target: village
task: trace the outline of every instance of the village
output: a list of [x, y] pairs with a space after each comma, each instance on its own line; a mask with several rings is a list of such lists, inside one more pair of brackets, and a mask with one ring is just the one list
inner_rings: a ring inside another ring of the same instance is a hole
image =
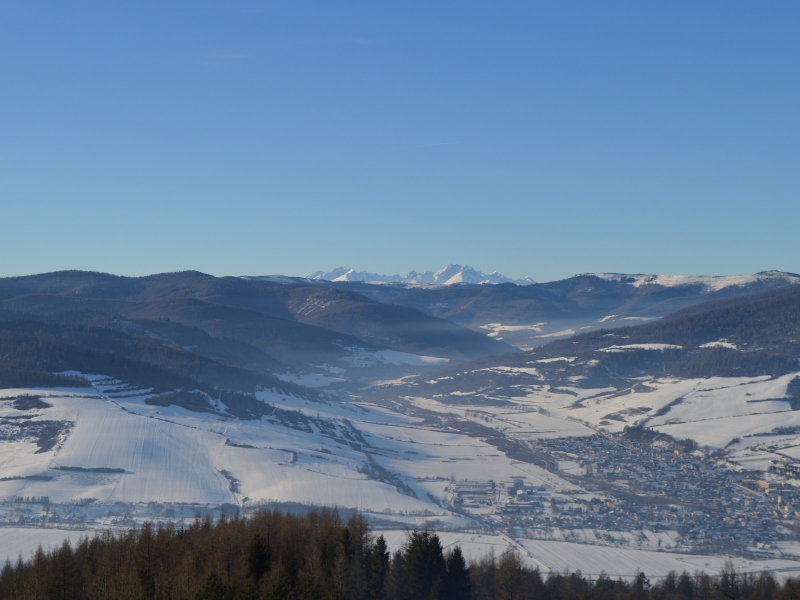
[[800, 489], [790, 481], [794, 471], [778, 464], [768, 474], [745, 471], [726, 461], [724, 453], [695, 450], [684, 452], [673, 448], [598, 434], [593, 436], [540, 440], [534, 443], [536, 453], [547, 457], [560, 477], [576, 485], [579, 489], [550, 489], [518, 479], [510, 482], [464, 481], [452, 485], [454, 507], [480, 516], [486, 525], [517, 537], [574, 541], [596, 544], [633, 545], [680, 552], [709, 553], [729, 552], [767, 554], [775, 551], [779, 542], [796, 539], [800, 524], [797, 502], [800, 498]]

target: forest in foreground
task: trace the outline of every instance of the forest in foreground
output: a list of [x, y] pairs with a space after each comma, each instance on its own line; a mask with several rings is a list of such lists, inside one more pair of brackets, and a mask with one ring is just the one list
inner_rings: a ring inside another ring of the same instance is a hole
[[800, 600], [800, 580], [790, 578], [780, 582], [771, 573], [738, 573], [729, 561], [719, 575], [674, 572], [652, 584], [644, 573], [635, 573], [625, 580], [600, 576], [591, 580], [579, 572], [543, 574], [525, 565], [516, 553], [491, 554], [467, 563], [459, 547], [444, 552], [437, 534], [431, 531], [409, 531], [404, 545], [391, 554], [383, 537], [373, 535], [365, 518], [357, 514], [345, 520], [334, 510], [319, 509], [302, 516], [266, 511], [249, 518], [198, 519], [186, 529], [148, 524], [121, 534], [106, 533], [81, 539], [74, 547], [67, 542], [47, 552], [39, 548], [30, 560], [7, 561], [0, 573], [0, 600], [134, 599], [139, 600], [295, 600], [526, 600]]

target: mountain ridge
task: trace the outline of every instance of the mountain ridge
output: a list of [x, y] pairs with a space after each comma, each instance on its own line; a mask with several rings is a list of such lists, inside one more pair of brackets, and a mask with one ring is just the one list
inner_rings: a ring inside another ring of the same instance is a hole
[[775, 270], [768, 270], [749, 275], [713, 276], [709, 276], [650, 274], [596, 273], [587, 273], [583, 275], [596, 277], [608, 281], [614, 281], [636, 287], [648, 285], [658, 285], [664, 287], [671, 287], [699, 285], [704, 287], [704, 292], [719, 291], [729, 287], [740, 287], [759, 282], [770, 282], [778, 280], [787, 280], [791, 283], [800, 283], [800, 275], [794, 273]]
[[[474, 395], [477, 401], [523, 396], [527, 393], [521, 385], [526, 379], [536, 385], [626, 389], [639, 382], [657, 378], [767, 377], [772, 378], [789, 375], [800, 370], [800, 287], [787, 286], [779, 289], [768, 289], [740, 297], [720, 299], [691, 306], [652, 323], [609, 329], [600, 329], [556, 340], [526, 352], [479, 358], [470, 363], [444, 366], [437, 372], [413, 379], [407, 386], [421, 396]], [[789, 386], [790, 401], [800, 407], [800, 378]]]
[[421, 272], [413, 270], [404, 275], [387, 275], [355, 270], [351, 268], [338, 267], [329, 271], [318, 271], [309, 275], [306, 279], [337, 282], [389, 283], [435, 285], [452, 285], [460, 283], [479, 284], [489, 284], [512, 283], [519, 285], [529, 285], [535, 283], [529, 276], [522, 279], [512, 279], [496, 271], [487, 274], [477, 270], [468, 265], [449, 264], [435, 272], [428, 270]]
[[[107, 363], [93, 355], [90, 361], [72, 364], [69, 350], [57, 351], [58, 361], [48, 358], [61, 342], [58, 335], [37, 336], [36, 327], [69, 326], [74, 333], [90, 327], [113, 340], [112, 349], [123, 351], [114, 364], [122, 364], [124, 358], [142, 360], [158, 367], [166, 354], [179, 374], [201, 379], [204, 372], [217, 375], [206, 383], [227, 388], [234, 372], [255, 385], [278, 387], [273, 374], [300, 369], [321, 370], [336, 374], [353, 369], [362, 373], [366, 367], [398, 373], [401, 364], [424, 364], [429, 358], [458, 360], [511, 351], [512, 347], [445, 319], [430, 316], [411, 307], [380, 303], [351, 290], [339, 289], [299, 280], [286, 284], [236, 277], [216, 277], [192, 271], [128, 278], [99, 273], [68, 271], [22, 277], [0, 279], [0, 343], [7, 341], [0, 367], [9, 366], [9, 359], [20, 360], [14, 372], [39, 373], [38, 364], [58, 364], [50, 370], [95, 372], [90, 365]], [[14, 334], [15, 321], [38, 323]]]

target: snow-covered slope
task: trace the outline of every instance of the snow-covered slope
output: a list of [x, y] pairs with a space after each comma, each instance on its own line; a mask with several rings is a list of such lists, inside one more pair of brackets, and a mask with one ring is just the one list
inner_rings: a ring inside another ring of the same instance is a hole
[[[794, 376], [693, 379], [650, 379], [632, 382], [629, 391], [533, 385], [547, 359], [523, 368], [501, 367], [479, 369], [493, 379], [508, 378], [515, 395], [500, 404], [476, 402], [475, 393], [428, 395], [418, 385], [413, 396], [378, 405], [376, 396], [314, 401], [262, 389], [256, 396], [274, 411], [258, 420], [238, 420], [223, 415], [224, 405], [214, 404], [219, 413], [194, 413], [178, 407], [147, 404], [151, 393], [102, 376], [90, 376], [91, 389], [9, 389], [0, 391], [0, 523], [8, 546], [18, 552], [58, 542], [59, 535], [77, 537], [77, 531], [54, 532], [51, 527], [101, 529], [132, 525], [145, 519], [184, 520], [235, 504], [245, 513], [278, 503], [296, 503], [360, 509], [375, 523], [399, 533], [387, 536], [396, 546], [405, 527], [431, 527], [449, 531], [448, 543], [461, 543], [473, 558], [490, 549], [511, 547], [545, 571], [578, 568], [597, 575], [602, 569], [623, 577], [646, 567], [653, 575], [692, 561], [691, 546], [670, 522], [634, 523], [632, 528], [618, 527], [607, 520], [588, 526], [571, 526], [560, 514], [577, 506], [587, 509], [615, 502], [614, 497], [583, 489], [575, 478], [586, 474], [579, 451], [540, 464], [544, 444], [602, 444], [608, 433], [642, 421], [656, 430], [714, 447], [732, 446], [738, 453], [734, 460], [762, 470], [796, 450], [800, 424], [785, 395]], [[502, 517], [514, 510], [509, 491], [521, 480], [544, 500], [529, 509], [520, 504], [528, 528], [504, 528]], [[780, 559], [776, 551], [760, 568], [799, 570], [800, 563]], [[725, 557], [704, 557], [696, 568], [712, 568]], [[30, 535], [18, 527], [37, 527], [40, 535]], [[475, 537], [478, 522], [488, 535]], [[48, 444], [55, 423], [58, 436]], [[384, 382], [387, 395], [395, 384]], [[570, 363], [572, 357], [549, 360]]]
[[318, 271], [308, 276], [308, 279], [341, 282], [371, 282], [438, 285], [450, 285], [459, 283], [484, 284], [514, 283], [518, 285], [527, 285], [535, 283], [531, 278], [515, 279], [509, 278], [496, 271], [486, 274], [471, 267], [457, 264], [450, 264], [437, 271], [428, 270], [420, 273], [413, 270], [404, 276], [398, 275], [384, 275], [340, 267], [329, 271]]
[[[146, 403], [152, 394], [109, 378], [90, 375], [92, 389], [8, 389], [0, 391], [0, 499], [14, 497], [48, 497], [53, 503], [70, 503], [81, 500], [99, 508], [117, 503], [194, 503], [216, 506], [227, 502], [245, 507], [264, 502], [288, 502], [359, 509], [368, 513], [435, 516], [460, 522], [463, 518], [446, 510], [450, 495], [446, 490], [453, 473], [462, 479], [502, 477], [506, 480], [523, 475], [556, 488], [573, 486], [534, 465], [519, 466], [490, 444], [467, 435], [424, 424], [420, 419], [364, 403], [308, 400], [263, 389], [257, 397], [274, 411], [259, 420], [239, 420], [215, 413], [197, 413], [175, 406], [158, 406]], [[38, 396], [44, 404], [21, 408], [15, 398]], [[57, 425], [58, 439], [48, 445], [42, 432]]]
[[735, 286], [742, 287], [761, 282], [778, 281], [790, 283], [800, 283], [800, 275], [772, 270], [749, 275], [723, 276], [697, 276], [675, 275], [641, 274], [593, 273], [589, 274], [605, 280], [628, 284], [637, 287], [648, 285], [658, 285], [666, 287], [672, 287], [690, 285], [698, 285], [703, 286], [705, 292], [712, 292]]

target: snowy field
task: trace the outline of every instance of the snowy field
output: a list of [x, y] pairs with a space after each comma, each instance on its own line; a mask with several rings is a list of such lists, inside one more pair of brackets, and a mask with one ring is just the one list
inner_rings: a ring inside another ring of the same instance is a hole
[[[522, 477], [538, 484], [572, 486], [535, 466], [511, 460], [494, 447], [468, 436], [417, 425], [419, 420], [366, 404], [309, 401], [264, 390], [258, 398], [281, 411], [284, 420], [269, 418], [247, 422], [207, 413], [194, 413], [181, 408], [146, 405], [148, 395], [125, 389], [123, 383], [98, 380], [92, 390], [7, 390], [1, 393], [8, 399], [25, 394], [42, 396], [50, 407], [24, 411], [26, 420], [66, 423], [64, 439], [50, 449], [41, 452], [33, 439], [1, 439], [0, 449], [0, 497], [48, 496], [52, 502], [64, 503], [82, 500], [101, 504], [154, 502], [246, 505], [267, 502], [295, 502], [357, 509], [372, 513], [447, 517], [450, 513], [440, 507], [452, 498], [446, 489], [453, 478], [509, 480]], [[22, 411], [0, 401], [0, 416], [19, 418]]]
[[[800, 561], [787, 559], [753, 560], [741, 557], [695, 555], [666, 552], [543, 540], [513, 539], [504, 535], [489, 535], [464, 532], [437, 532], [444, 550], [459, 546], [467, 560], [478, 560], [488, 556], [492, 551], [497, 559], [506, 551], [515, 552], [530, 568], [539, 568], [543, 575], [548, 573], [580, 570], [586, 577], [597, 578], [603, 571], [611, 578], [630, 578], [639, 570], [651, 578], [664, 577], [671, 570], [693, 573], [698, 569], [713, 575], [719, 573], [725, 561], [730, 557], [738, 570], [745, 572], [759, 572], [765, 569], [775, 572], [779, 577], [800, 576]], [[384, 535], [390, 548], [394, 550], [401, 547], [407, 541], [407, 532], [400, 530], [381, 530], [375, 533]]]
[[[519, 542], [532, 560], [543, 563], [548, 571], [581, 570], [585, 575], [595, 577], [604, 571], [611, 577], [627, 577], [639, 570], [650, 576], [665, 576], [671, 569], [679, 572], [686, 570], [691, 573], [699, 569], [713, 574], [719, 572], [728, 556], [711, 556], [687, 555], [619, 547], [605, 547], [578, 543], [520, 539]], [[765, 569], [778, 572], [786, 576], [796, 576], [800, 571], [800, 562], [782, 559], [766, 560], [751, 560], [738, 557], [732, 557], [737, 570], [758, 572]]]
[[85, 532], [57, 529], [6, 527], [0, 527], [0, 562], [4, 563], [7, 559], [14, 562], [21, 556], [25, 560], [29, 559], [40, 545], [47, 551], [59, 546], [67, 539], [71, 543], [76, 542]]
[[[436, 398], [412, 398], [417, 405], [433, 411], [455, 413], [466, 418], [490, 419], [492, 425], [510, 435], [533, 438], [570, 437], [593, 434], [596, 430], [619, 432], [629, 425], [643, 424], [681, 439], [692, 438], [702, 446], [723, 448], [739, 440], [740, 447], [762, 447], [767, 435], [779, 428], [800, 427], [800, 411], [792, 411], [787, 395], [787, 385], [800, 374], [795, 373], [774, 378], [768, 376], [732, 378], [717, 377], [706, 379], [644, 378], [632, 381], [629, 389], [618, 391], [612, 388], [596, 389], [567, 386], [555, 389], [539, 385], [518, 385], [519, 395], [511, 400], [515, 405], [513, 409], [481, 408], [479, 417], [475, 417], [476, 408], [466, 400], [459, 406], [460, 393], [451, 395], [446, 405], [439, 403]], [[535, 367], [513, 368], [491, 367], [492, 372], [514, 378], [520, 373], [537, 376]], [[800, 435], [779, 436], [785, 445], [800, 444]], [[570, 361], [571, 357], [557, 358], [548, 361]]]
[[[614, 432], [639, 422], [679, 438], [691, 438], [705, 446], [731, 449], [733, 460], [748, 468], [767, 469], [775, 459], [800, 457], [800, 430], [800, 411], [791, 411], [785, 392], [796, 374], [776, 378], [640, 379], [625, 390], [520, 385], [519, 396], [502, 407], [477, 407], [455, 393], [444, 403], [438, 398], [405, 398], [426, 419], [362, 400], [338, 401], [325, 395], [314, 401], [266, 390], [257, 393], [270, 415], [248, 422], [216, 414], [146, 404], [152, 393], [100, 376], [91, 376], [92, 388], [0, 390], [0, 499], [10, 507], [13, 498], [45, 497], [62, 507], [85, 507], [85, 527], [126, 526], [123, 506], [211, 506], [228, 504], [246, 509], [270, 503], [295, 503], [361, 510], [383, 527], [438, 525], [472, 530], [493, 513], [491, 504], [464, 517], [450, 510], [456, 499], [455, 484], [466, 480], [497, 483], [498, 499], [516, 478], [564, 498], [581, 489], [574, 483], [529, 462], [511, 459], [485, 438], [442, 425], [455, 418], [463, 425], [490, 427], [503, 436], [524, 443], [541, 439], [591, 436], [599, 430]], [[630, 575], [639, 569], [654, 577], [672, 570], [718, 569], [726, 557], [697, 557], [655, 550], [656, 537], [638, 547], [634, 539], [615, 547], [591, 534], [570, 530], [554, 539], [530, 540], [447, 531], [441, 534], [446, 546], [461, 545], [469, 557], [477, 557], [493, 549], [498, 556], [510, 546], [543, 571], [580, 568], [586, 574]], [[0, 515], [0, 553], [13, 556], [75, 536], [75, 531], [15, 527], [22, 511], [13, 507]], [[537, 364], [519, 368], [492, 367], [492, 374], [527, 381], [538, 376]], [[800, 574], [800, 563], [776, 560], [741, 565]], [[15, 407], [13, 400], [23, 395], [39, 395], [48, 406]], [[427, 361], [428, 357], [395, 353], [379, 357], [384, 362]], [[51, 514], [42, 506], [30, 504], [28, 512], [42, 521]], [[572, 475], [581, 473], [578, 459], [559, 464]], [[319, 386], [335, 383], [335, 376], [314, 375]], [[386, 530], [392, 544], [402, 543], [402, 531]], [[572, 360], [569, 356], [547, 360]]]

